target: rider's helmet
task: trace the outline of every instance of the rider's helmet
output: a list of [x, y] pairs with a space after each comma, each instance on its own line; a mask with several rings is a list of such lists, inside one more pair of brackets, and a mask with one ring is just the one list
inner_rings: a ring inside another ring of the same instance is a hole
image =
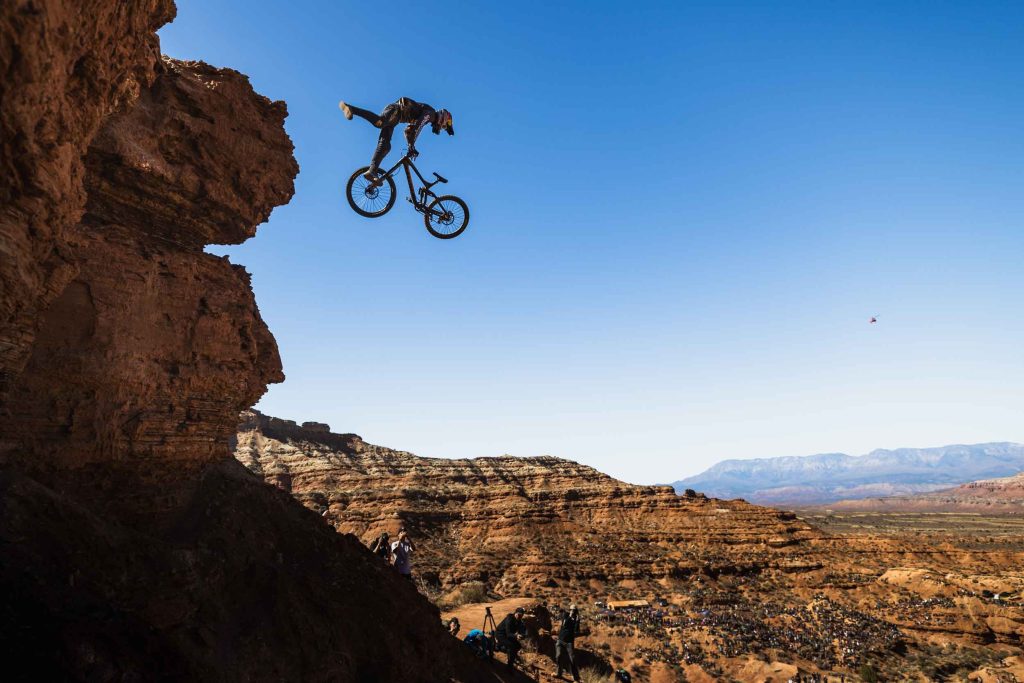
[[435, 120], [433, 130], [434, 134], [439, 134], [441, 129], [444, 129], [450, 135], [454, 135], [453, 120], [451, 113], [446, 109], [440, 109], [435, 114]]

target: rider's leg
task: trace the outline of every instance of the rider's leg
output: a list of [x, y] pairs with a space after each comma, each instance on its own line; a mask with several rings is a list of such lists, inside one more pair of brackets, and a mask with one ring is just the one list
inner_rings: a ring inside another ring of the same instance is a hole
[[376, 149], [370, 163], [369, 169], [363, 175], [368, 179], [373, 179], [377, 172], [380, 164], [391, 149], [391, 140], [395, 127], [394, 125], [385, 125], [381, 130]]
[[353, 116], [357, 116], [367, 121], [376, 127], [381, 127], [381, 116], [371, 111], [357, 107], [353, 105], [344, 102], [340, 102], [339, 107], [347, 119], [351, 120]]

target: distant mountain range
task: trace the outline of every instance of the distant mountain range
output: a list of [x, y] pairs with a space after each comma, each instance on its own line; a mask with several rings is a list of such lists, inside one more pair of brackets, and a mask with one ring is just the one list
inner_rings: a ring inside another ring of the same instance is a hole
[[678, 493], [690, 488], [720, 499], [742, 498], [758, 504], [779, 505], [823, 504], [841, 500], [915, 494], [945, 489], [978, 480], [1011, 476], [1024, 471], [1024, 444], [1003, 442], [918, 449], [875, 450], [866, 455], [854, 456], [840, 453], [722, 461], [700, 474], [672, 483]]

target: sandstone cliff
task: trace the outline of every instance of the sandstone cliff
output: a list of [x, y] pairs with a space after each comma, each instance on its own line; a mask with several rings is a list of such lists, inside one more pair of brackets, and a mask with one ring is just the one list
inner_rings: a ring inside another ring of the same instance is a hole
[[28, 359], [39, 315], [74, 275], [75, 268], [66, 248], [65, 232], [79, 220], [85, 199], [83, 180], [85, 151], [106, 116], [131, 100], [154, 79], [159, 53], [155, 30], [173, 17], [174, 7], [170, 0], [141, 0], [127, 10], [124, 4], [103, 0], [85, 0], [75, 3], [51, 3], [34, 0], [11, 0], [0, 7], [0, 160], [0, 397]]
[[287, 108], [254, 92], [245, 76], [234, 71], [160, 57], [155, 30], [175, 14], [170, 0], [56, 2], [14, 0], [0, 4], [0, 422], [0, 631], [9, 674], [45, 680], [261, 680], [402, 681], [496, 680], [440, 629], [437, 609], [375, 561], [355, 539], [338, 534], [294, 500], [259, 481], [233, 460], [228, 446], [239, 413], [284, 376], [274, 339], [261, 319], [244, 269], [202, 251], [210, 243], [238, 243], [252, 237], [274, 207], [289, 201], [298, 168], [283, 124]]
[[[476, 627], [487, 604], [499, 615], [516, 604], [581, 602], [592, 631], [579, 645], [586, 656], [631, 665], [639, 679], [664, 681], [687, 680], [777, 680], [810, 673], [852, 679], [867, 664], [884, 680], [930, 680], [938, 670], [962, 674], [1019, 650], [1024, 636], [1024, 614], [1018, 605], [1024, 581], [1018, 569], [1024, 557], [1018, 536], [978, 537], [951, 530], [933, 534], [833, 533], [813, 528], [791, 514], [746, 503], [675, 494], [669, 487], [636, 486], [617, 481], [587, 466], [553, 457], [455, 460], [424, 458], [366, 443], [355, 434], [334, 434], [323, 423], [297, 423], [246, 411], [242, 416], [235, 447], [236, 458], [253, 472], [293, 496], [339, 529], [369, 542], [381, 532], [407, 528], [417, 546], [414, 568], [421, 589], [469, 625]], [[671, 626], [663, 629], [659, 616], [616, 618], [594, 606], [594, 600], [645, 598], [672, 611]], [[553, 674], [552, 652], [543, 655], [543, 641], [528, 661]]]
[[508, 457], [456, 460], [424, 458], [365, 443], [358, 436], [333, 434], [314, 422], [301, 426], [251, 411], [242, 416], [235, 456], [254, 472], [300, 499], [307, 507], [321, 511], [338, 530], [353, 533], [368, 542], [383, 530], [409, 529], [421, 546], [418, 563], [426, 580], [442, 590], [469, 580], [483, 581], [500, 592], [521, 592], [552, 586], [635, 586], [636, 582], [668, 581], [700, 573], [738, 573], [800, 564], [806, 541], [818, 533], [789, 514], [736, 501], [677, 496], [668, 486], [637, 486], [620, 482], [589, 467], [553, 457], [520, 458]]

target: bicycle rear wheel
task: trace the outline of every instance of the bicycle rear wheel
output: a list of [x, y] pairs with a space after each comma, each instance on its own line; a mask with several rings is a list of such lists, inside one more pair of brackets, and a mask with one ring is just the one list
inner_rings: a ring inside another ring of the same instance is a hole
[[393, 207], [396, 197], [396, 188], [393, 180], [390, 176], [378, 177], [379, 183], [375, 185], [362, 176], [370, 167], [364, 167], [357, 170], [348, 181], [346, 189], [346, 195], [351, 208], [360, 215], [373, 218], [383, 216]]
[[437, 198], [428, 206], [424, 218], [427, 230], [435, 237], [441, 239], [449, 239], [459, 236], [468, 227], [469, 217], [469, 210], [464, 201], [457, 197], [449, 195], [445, 195]]

